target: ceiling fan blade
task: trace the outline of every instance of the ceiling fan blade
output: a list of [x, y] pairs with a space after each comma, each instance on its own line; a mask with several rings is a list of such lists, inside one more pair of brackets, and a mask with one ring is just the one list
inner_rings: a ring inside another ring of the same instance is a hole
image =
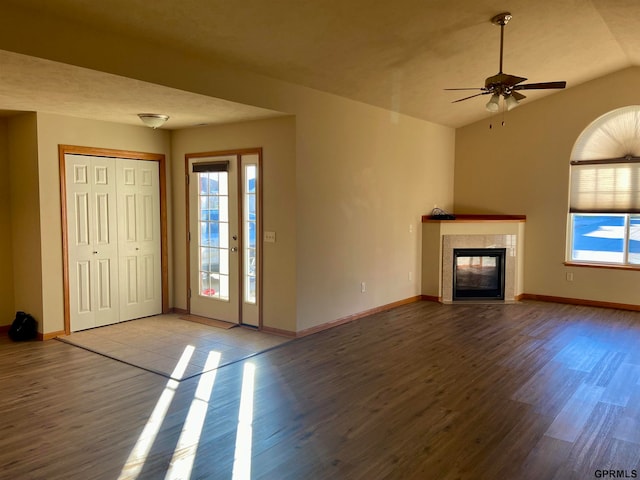
[[454, 101], [451, 103], [455, 103], [459, 102], [472, 98], [479, 96], [484, 95], [491, 93], [492, 92], [486, 91], [480, 93], [466, 97]]
[[557, 81], [555, 82], [549, 82], [535, 83], [519, 85], [514, 86], [512, 90], [517, 90], [540, 89], [562, 89], [566, 87], [566, 81]]
[[515, 98], [518, 102], [519, 101], [523, 99], [527, 97], [526, 96], [516, 91], [512, 91], [511, 96]]
[[485, 88], [481, 87], [472, 87], [470, 88], [446, 88], [443, 90], [448, 91], [452, 91], [469, 90], [482, 90]]

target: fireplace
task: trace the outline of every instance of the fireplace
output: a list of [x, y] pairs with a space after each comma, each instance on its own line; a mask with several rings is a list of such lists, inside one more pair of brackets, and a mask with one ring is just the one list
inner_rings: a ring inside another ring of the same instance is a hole
[[453, 253], [453, 300], [505, 300], [505, 264], [506, 248], [454, 248]]
[[[454, 250], [461, 249], [501, 250], [506, 251], [501, 259], [501, 278], [498, 285], [504, 285], [501, 299], [498, 295], [490, 297], [495, 302], [514, 303], [521, 297], [523, 280], [525, 217], [518, 215], [456, 215], [456, 220], [447, 220], [433, 219], [429, 216], [422, 216], [422, 297], [427, 300], [438, 301], [445, 304], [467, 302], [476, 297], [478, 302], [486, 302], [488, 298], [478, 297], [475, 291], [467, 292], [467, 296], [453, 298], [454, 276]], [[464, 290], [473, 290], [465, 287]]]

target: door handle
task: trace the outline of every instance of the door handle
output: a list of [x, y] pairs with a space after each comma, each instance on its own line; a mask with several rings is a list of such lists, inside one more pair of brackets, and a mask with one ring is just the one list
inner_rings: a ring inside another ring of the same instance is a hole
[[92, 252], [94, 255], [100, 253], [98, 251], [94, 251]]
[[238, 250], [238, 248], [236, 247], [231, 247], [230, 250], [232, 252], [237, 252]]

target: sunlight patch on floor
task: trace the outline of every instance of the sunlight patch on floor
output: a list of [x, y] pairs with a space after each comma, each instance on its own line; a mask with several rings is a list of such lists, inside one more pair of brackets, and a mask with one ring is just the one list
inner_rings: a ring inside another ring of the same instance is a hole
[[174, 452], [165, 480], [184, 479], [190, 478], [200, 440], [202, 429], [204, 425], [217, 371], [221, 356], [219, 352], [209, 352], [204, 369], [206, 371], [200, 377], [194, 398], [189, 409], [182, 431]]
[[[137, 478], [142, 470], [150, 450], [157, 436], [180, 382], [172, 379], [167, 382], [165, 389], [164, 389], [137, 442], [130, 454], [119, 476], [119, 480], [133, 480]], [[182, 354], [172, 373], [172, 378], [182, 378], [186, 369], [195, 350], [194, 346], [188, 345]]]
[[238, 422], [234, 461], [232, 478], [235, 480], [250, 480], [251, 476], [252, 433], [254, 394], [255, 372], [255, 367], [253, 363], [248, 362], [244, 366], [242, 386]]

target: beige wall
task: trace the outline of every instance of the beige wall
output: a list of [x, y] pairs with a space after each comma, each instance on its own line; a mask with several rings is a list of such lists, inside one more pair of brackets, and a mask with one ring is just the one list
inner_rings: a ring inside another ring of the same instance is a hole
[[40, 196], [38, 180], [37, 123], [36, 114], [30, 113], [10, 118], [8, 132], [9, 154], [9, 173], [11, 216], [11, 232], [13, 261], [13, 276], [14, 308], [30, 313], [38, 320], [39, 331], [43, 331], [43, 308], [41, 264]]
[[0, 231], [5, 233], [0, 238], [0, 326], [9, 325], [13, 319], [15, 311], [14, 306], [14, 293], [12, 237], [11, 232], [11, 204], [9, 150], [8, 137], [8, 123], [7, 119], [0, 119], [0, 171], [4, 172], [0, 177]]
[[[420, 294], [420, 216], [430, 211], [435, 204], [447, 209], [453, 206], [454, 130], [345, 99], [240, 70], [217, 59], [191, 57], [178, 50], [160, 49], [143, 41], [44, 17], [27, 18], [18, 10], [3, 12], [9, 19], [6, 30], [0, 31], [0, 48], [104, 71], [197, 93], [276, 110], [296, 116], [295, 150], [296, 202], [295, 232], [296, 258], [296, 330], [304, 330], [379, 306]], [[367, 293], [360, 293], [360, 282], [367, 282]], [[270, 189], [278, 189], [277, 185], [266, 185]], [[76, 38], [82, 38], [81, 48]]]
[[[444, 208], [452, 207], [454, 130], [352, 101], [316, 92], [309, 92], [297, 103], [297, 227], [298, 249], [297, 262], [298, 330], [302, 330], [400, 300], [421, 294], [421, 216], [429, 212], [435, 203]], [[361, 282], [366, 283], [366, 293], [361, 293]]]
[[[32, 173], [39, 184], [40, 199], [39, 212], [35, 212], [34, 218], [39, 218], [42, 241], [40, 254], [41, 264], [43, 324], [45, 333], [55, 332], [64, 330], [63, 303], [62, 238], [58, 144], [165, 154], [168, 166], [170, 162], [170, 132], [162, 130], [154, 130], [143, 126], [139, 127], [41, 113], [37, 114], [37, 139], [32, 139], [37, 149], [37, 171]], [[168, 185], [168, 196], [172, 195], [170, 176], [167, 171]], [[171, 208], [169, 208], [169, 223], [171, 220]], [[169, 252], [171, 255], [171, 242], [169, 242]], [[16, 308], [20, 307], [16, 301]]]
[[[455, 211], [459, 213], [482, 213], [527, 214], [524, 275], [524, 292], [531, 294], [639, 305], [638, 272], [604, 269], [567, 267], [562, 264], [565, 259], [569, 163], [570, 153], [577, 138], [588, 124], [604, 113], [620, 107], [640, 103], [640, 68], [631, 68], [566, 90], [536, 101], [523, 101], [520, 106], [506, 114], [506, 126], [489, 128], [489, 119], [457, 130], [456, 138], [455, 193]], [[565, 275], [570, 271], [574, 273], [574, 282], [568, 282]], [[484, 108], [480, 101], [477, 108]]]
[[264, 326], [292, 332], [296, 331], [296, 273], [295, 269], [296, 253], [295, 117], [283, 117], [274, 119], [181, 130], [172, 133], [172, 160], [171, 170], [174, 188], [172, 199], [174, 209], [174, 220], [172, 230], [175, 247], [174, 252], [175, 308], [186, 309], [186, 255], [185, 154], [234, 150], [259, 147], [263, 148], [263, 230], [276, 232], [277, 243], [264, 243], [263, 254], [263, 293], [263, 322]]

